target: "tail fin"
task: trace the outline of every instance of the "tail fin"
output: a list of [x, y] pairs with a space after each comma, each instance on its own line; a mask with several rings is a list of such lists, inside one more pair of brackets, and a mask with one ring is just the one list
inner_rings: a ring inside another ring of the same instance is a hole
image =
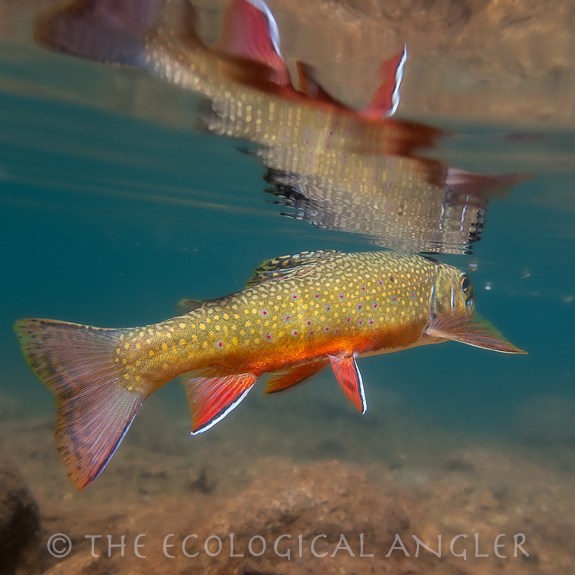
[[67, 7], [48, 14], [37, 21], [35, 31], [35, 41], [42, 46], [51, 50], [102, 62], [122, 64], [137, 67], [145, 67], [145, 53], [143, 39], [155, 21], [158, 9], [158, 0], [77, 0]]
[[101, 472], [114, 453], [129, 427], [137, 411], [150, 392], [127, 385], [125, 370], [115, 362], [115, 350], [119, 347], [124, 330], [111, 330], [49, 320], [28, 319], [16, 322], [15, 327], [22, 350], [30, 366], [38, 376], [57, 397], [57, 426], [55, 436], [58, 450], [74, 486], [79, 490], [90, 484]]

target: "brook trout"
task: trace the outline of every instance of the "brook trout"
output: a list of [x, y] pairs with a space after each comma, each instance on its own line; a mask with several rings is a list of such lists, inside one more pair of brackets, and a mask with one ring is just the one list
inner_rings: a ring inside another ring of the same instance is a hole
[[28, 363], [42, 381], [56, 394], [58, 415], [55, 441], [69, 476], [78, 491], [89, 484], [99, 475], [123, 438], [139, 407], [154, 391], [181, 374], [192, 414], [192, 436], [207, 430], [221, 420], [242, 401], [260, 376], [269, 372], [265, 393], [278, 393], [310, 379], [330, 364], [342, 389], [362, 414], [367, 410], [366, 394], [355, 358], [451, 340], [501, 352], [525, 353], [506, 340], [492, 325], [474, 315], [474, 297], [469, 275], [431, 258], [390, 252], [344, 253], [333, 251], [315, 251], [275, 258], [260, 265], [244, 291], [209, 301], [183, 300], [179, 305], [184, 314], [157, 324], [125, 329], [107, 329], [43, 319], [27, 319], [16, 322], [15, 328]]

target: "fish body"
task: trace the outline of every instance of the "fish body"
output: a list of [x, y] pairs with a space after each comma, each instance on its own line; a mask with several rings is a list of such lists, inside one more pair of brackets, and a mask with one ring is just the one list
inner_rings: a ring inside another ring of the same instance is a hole
[[41, 319], [21, 320], [14, 325], [27, 361], [39, 377], [58, 397], [57, 445], [72, 480], [79, 490], [95, 479], [116, 449], [142, 402], [155, 390], [181, 374], [192, 413], [192, 435], [206, 431], [238, 405], [262, 374], [270, 373], [265, 393], [277, 393], [306, 381], [330, 364], [344, 392], [363, 414], [367, 408], [366, 396], [355, 358], [452, 340], [507, 353], [523, 353], [500, 335], [491, 325], [473, 315], [474, 299], [469, 277], [455, 268], [422, 256], [389, 252], [349, 253], [318, 251], [285, 256], [264, 262], [243, 291], [210, 301], [185, 300], [179, 304], [186, 313], [160, 323], [136, 328], [106, 329]]

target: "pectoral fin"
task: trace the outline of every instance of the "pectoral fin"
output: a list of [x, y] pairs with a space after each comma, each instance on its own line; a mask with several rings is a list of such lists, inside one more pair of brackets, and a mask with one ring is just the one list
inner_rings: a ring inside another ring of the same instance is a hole
[[182, 376], [182, 382], [185, 388], [192, 416], [192, 436], [205, 432], [232, 411], [245, 397], [257, 380], [256, 376], [250, 373], [243, 374], [217, 375], [204, 377]]
[[490, 322], [475, 315], [454, 312], [452, 313], [443, 313], [432, 320], [425, 333], [429, 336], [434, 337], [457, 341], [473, 346], [505, 353], [525, 354], [528, 353], [518, 348], [509, 342]]
[[308, 364], [300, 365], [291, 369], [271, 374], [267, 382], [265, 392], [267, 394], [271, 394], [283, 392], [295, 386], [299, 385], [316, 376], [320, 371], [326, 367], [327, 362], [317, 362]]
[[346, 394], [363, 415], [367, 409], [367, 404], [361, 375], [355, 361], [354, 356], [328, 356], [330, 360], [336, 378]]

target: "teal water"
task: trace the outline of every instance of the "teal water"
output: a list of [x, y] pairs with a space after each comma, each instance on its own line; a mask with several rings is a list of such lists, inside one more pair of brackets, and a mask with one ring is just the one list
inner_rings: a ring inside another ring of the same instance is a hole
[[[173, 316], [176, 302], [183, 297], [209, 299], [239, 290], [259, 263], [270, 257], [312, 249], [364, 250], [360, 238], [323, 230], [278, 215], [283, 209], [267, 202], [261, 168], [253, 157], [240, 153], [236, 142], [202, 134], [166, 128], [153, 123], [80, 106], [0, 93], [1, 232], [5, 248], [2, 346], [9, 359], [4, 367], [6, 392], [27, 398], [31, 409], [52, 412], [52, 398], [25, 365], [10, 325], [22, 317], [47, 317], [101, 326], [130, 326], [155, 322]], [[509, 357], [452, 343], [361, 361], [366, 383], [399, 392], [410, 405], [421, 406], [444, 425], [483, 431], [506, 428], [517, 402], [544, 394], [574, 399], [572, 360], [574, 301], [575, 209], [569, 203], [570, 174], [539, 174], [516, 186], [508, 196], [490, 205], [485, 233], [473, 256], [443, 256], [443, 260], [464, 269], [477, 262], [472, 278], [476, 290], [477, 310], [496, 324], [511, 340], [530, 353], [525, 357]], [[548, 191], [566, 202], [566, 206], [549, 204]]]
[[[0, 47], [0, 147], [0, 240], [2, 248], [2, 297], [0, 301], [0, 347], [2, 354], [0, 401], [19, 408], [5, 412], [4, 443], [11, 448], [40, 501], [63, 501], [72, 491], [54, 447], [55, 399], [30, 370], [21, 353], [12, 326], [16, 320], [29, 317], [50, 318], [104, 327], [128, 327], [158, 322], [176, 315], [175, 303], [182, 298], [210, 299], [240, 290], [260, 263], [275, 256], [317, 249], [356, 251], [375, 249], [358, 236], [323, 229], [280, 215], [290, 209], [273, 203], [263, 178], [266, 170], [253, 155], [243, 153], [254, 146], [194, 130], [198, 99], [153, 82], [144, 83], [136, 72], [73, 61], [27, 46], [18, 60], [14, 46]], [[519, 127], [429, 118], [427, 122], [456, 134], [425, 154], [478, 173], [514, 172], [529, 176], [489, 204], [485, 229], [471, 255], [438, 255], [438, 259], [469, 271], [475, 290], [476, 310], [529, 355], [511, 356], [451, 343], [359, 360], [370, 410], [362, 418], [339, 390], [331, 371], [286, 395], [265, 397], [260, 382], [237, 409], [203, 437], [189, 437], [189, 414], [183, 389], [177, 380], [166, 385], [143, 411], [107, 469], [88, 492], [85, 500], [105, 498], [113, 509], [129, 490], [148, 500], [160, 492], [167, 497], [182, 497], [184, 477], [200, 475], [207, 468], [232, 478], [225, 485], [233, 492], [237, 476], [271, 455], [307, 464], [330, 458], [368, 470], [377, 465], [397, 469], [407, 460], [414, 466], [447, 469], [454, 447], [500, 449], [504, 459], [519, 452], [528, 463], [571, 475], [575, 470], [575, 396], [573, 355], [575, 316], [575, 164], [571, 158], [575, 137], [572, 132], [525, 128], [532, 138], [501, 138], [506, 134], [523, 131]], [[143, 86], [158, 90], [160, 107], [175, 101], [190, 113], [186, 125], [126, 112], [114, 99], [129, 98]], [[173, 488], [153, 476], [126, 484], [127, 468], [153, 467], [165, 457], [178, 457]], [[111, 86], [112, 100], [85, 102], [91, 86]], [[39, 451], [51, 457], [44, 486], [32, 462]], [[58, 95], [59, 77], [66, 89]]]

